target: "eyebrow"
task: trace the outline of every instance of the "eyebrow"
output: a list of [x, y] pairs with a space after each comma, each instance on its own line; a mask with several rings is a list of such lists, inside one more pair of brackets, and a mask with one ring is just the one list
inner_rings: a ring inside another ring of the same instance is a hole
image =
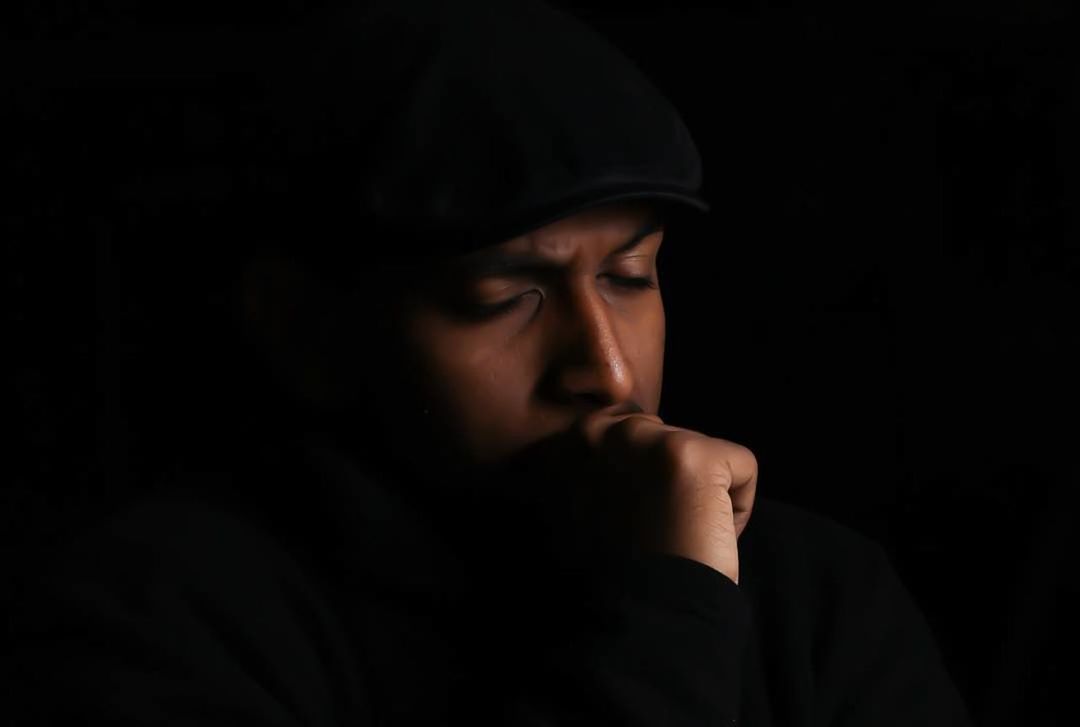
[[[508, 275], [547, 272], [558, 269], [563, 266], [549, 258], [531, 253], [509, 253], [494, 249], [477, 251], [462, 262], [463, 270], [469, 274], [480, 276], [501, 274]], [[605, 257], [605, 260], [634, 249], [651, 235], [665, 228], [660, 218], [652, 217], [628, 239]]]

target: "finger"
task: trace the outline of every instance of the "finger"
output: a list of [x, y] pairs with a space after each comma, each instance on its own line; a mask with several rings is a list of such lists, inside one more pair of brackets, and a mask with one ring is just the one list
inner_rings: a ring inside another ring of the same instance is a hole
[[653, 435], [670, 429], [659, 416], [640, 412], [612, 415], [601, 412], [595, 412], [579, 420], [577, 430], [588, 445], [595, 449], [611, 441], [614, 435], [622, 435], [622, 439], [642, 443]]
[[731, 474], [731, 484], [728, 491], [733, 507], [734, 521], [737, 535], [741, 535], [750, 519], [756, 496], [758, 476], [758, 462], [753, 452], [744, 446], [726, 440], [714, 439], [720, 457], [726, 462]]

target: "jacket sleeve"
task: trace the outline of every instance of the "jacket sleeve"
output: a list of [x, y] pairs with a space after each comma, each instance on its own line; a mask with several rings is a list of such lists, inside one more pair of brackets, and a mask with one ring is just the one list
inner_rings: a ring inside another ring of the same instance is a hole
[[[504, 657], [494, 656], [496, 675], [477, 696], [489, 709], [493, 701], [502, 711], [500, 723], [516, 725], [617, 725], [629, 727], [711, 725], [733, 725], [738, 714], [742, 667], [750, 617], [748, 607], [737, 585], [726, 576], [696, 561], [670, 555], [642, 555], [611, 570], [590, 588], [584, 607], [560, 619], [557, 605], [541, 606], [559, 632], [543, 631], [523, 648], [521, 634], [529, 632], [529, 625], [511, 621], [503, 628]], [[467, 724], [485, 711], [468, 704], [455, 723]], [[493, 638], [500, 640], [497, 625]]]
[[[379, 698], [360, 676], [342, 674], [351, 668], [348, 655], [330, 653], [348, 641], [342, 634], [329, 632], [267, 571], [260, 559], [236, 543], [221, 543], [209, 531], [210, 548], [221, 548], [217, 564], [120, 536], [96, 542], [40, 582], [28, 615], [24, 613], [15, 646], [15, 724], [72, 725], [91, 722], [114, 725], [249, 725], [272, 726], [377, 724], [366, 703]], [[545, 636], [543, 645], [533, 648], [521, 641], [532, 625], [521, 620], [486, 625], [493, 642], [503, 644], [505, 661], [494, 654], [481, 681], [462, 691], [446, 722], [453, 724], [498, 724], [517, 726], [731, 724], [736, 711], [746, 609], [736, 584], [707, 566], [671, 555], [639, 559], [609, 573], [561, 624], [574, 623], [573, 629]]]

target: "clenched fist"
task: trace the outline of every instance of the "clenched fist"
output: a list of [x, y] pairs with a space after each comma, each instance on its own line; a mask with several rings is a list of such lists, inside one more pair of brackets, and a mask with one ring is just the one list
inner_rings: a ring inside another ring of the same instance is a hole
[[757, 461], [751, 451], [738, 444], [667, 424], [653, 414], [598, 411], [579, 419], [572, 429], [529, 448], [514, 460], [511, 476], [504, 473], [502, 486], [514, 489], [510, 494], [530, 521], [539, 523], [549, 546], [558, 556], [573, 559], [638, 551], [674, 554], [706, 564], [738, 583], [739, 573], [737, 541], [751, 516], [757, 481]]

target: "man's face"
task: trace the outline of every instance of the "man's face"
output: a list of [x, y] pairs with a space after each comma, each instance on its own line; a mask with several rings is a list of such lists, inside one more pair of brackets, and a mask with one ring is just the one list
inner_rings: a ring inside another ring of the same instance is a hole
[[665, 315], [657, 278], [656, 258], [664, 234], [648, 205], [620, 205], [594, 209], [556, 222], [496, 246], [457, 258], [433, 275], [430, 285], [410, 296], [403, 307], [400, 332], [411, 385], [416, 387], [418, 410], [400, 414], [428, 418], [436, 436], [449, 443], [449, 451], [471, 465], [493, 465], [528, 444], [569, 428], [578, 416], [598, 409], [632, 407], [656, 414], [660, 403], [665, 337]]
[[[379, 316], [378, 327], [355, 321], [337, 329], [356, 340], [339, 359], [348, 362], [337, 376], [358, 400], [356, 410], [378, 429], [399, 462], [428, 475], [452, 469], [494, 466], [525, 447], [569, 428], [577, 417], [597, 409], [657, 411], [660, 403], [665, 339], [665, 315], [657, 278], [656, 260], [663, 233], [649, 204], [615, 204], [580, 213], [500, 244], [449, 260], [418, 276], [401, 269], [380, 282], [380, 290], [396, 290], [377, 305], [360, 304], [359, 318]], [[364, 381], [349, 382], [350, 370]]]

